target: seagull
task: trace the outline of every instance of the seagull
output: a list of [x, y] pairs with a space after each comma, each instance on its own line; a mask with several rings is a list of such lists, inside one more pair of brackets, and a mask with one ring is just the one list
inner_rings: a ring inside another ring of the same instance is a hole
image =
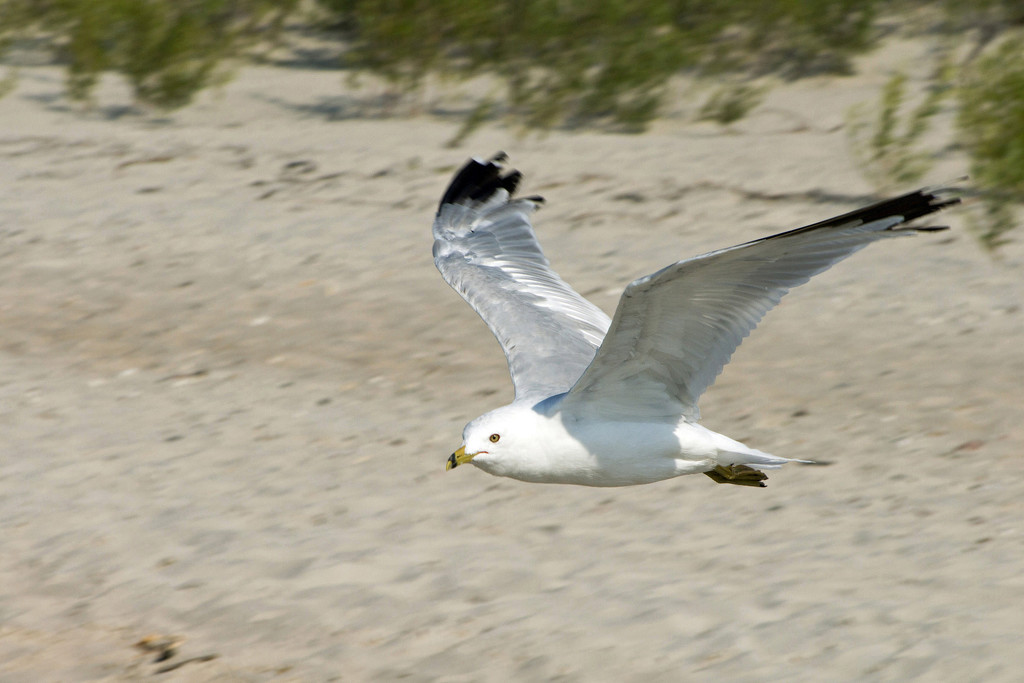
[[765, 471], [795, 461], [756, 449], [699, 425], [698, 400], [722, 370], [739, 344], [788, 291], [875, 241], [948, 229], [944, 226], [907, 226], [911, 222], [959, 202], [958, 198], [941, 196], [949, 189], [919, 190], [814, 224], [679, 261], [626, 285], [612, 319], [565, 283], [550, 266], [535, 235], [529, 216], [545, 201], [540, 196], [514, 197], [523, 175], [506, 167], [507, 156], [500, 152], [489, 160], [471, 159], [456, 174], [441, 199], [433, 225], [433, 257], [440, 274], [482, 318], [504, 349], [514, 387], [514, 400], [467, 423], [461, 446], [447, 459], [446, 470], [470, 463], [490, 474], [524, 481], [606, 487], [644, 484], [700, 472], [719, 483], [764, 487]]

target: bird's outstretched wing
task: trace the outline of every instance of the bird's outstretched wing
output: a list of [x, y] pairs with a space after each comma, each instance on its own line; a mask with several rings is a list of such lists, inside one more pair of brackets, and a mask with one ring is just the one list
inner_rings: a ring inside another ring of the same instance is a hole
[[593, 361], [560, 406], [568, 415], [613, 417], [617, 419], [699, 419], [697, 400], [713, 382], [740, 343], [788, 291], [876, 240], [946, 228], [900, 226], [960, 201], [939, 196], [940, 191], [920, 190], [815, 224], [675, 263], [625, 287], [611, 326]]
[[610, 323], [609, 317], [566, 284], [550, 267], [536, 239], [529, 216], [543, 201], [540, 197], [512, 198], [522, 175], [517, 171], [505, 171], [502, 164], [507, 159], [501, 152], [489, 161], [470, 160], [456, 175], [441, 200], [433, 226], [435, 264], [446, 281], [465, 298], [497, 337], [507, 358], [517, 400], [539, 400], [568, 391], [592, 361]]

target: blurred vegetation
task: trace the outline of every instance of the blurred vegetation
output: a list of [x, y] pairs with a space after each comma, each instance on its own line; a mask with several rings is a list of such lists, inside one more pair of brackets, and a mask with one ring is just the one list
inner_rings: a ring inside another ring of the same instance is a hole
[[217, 81], [217, 67], [255, 42], [270, 39], [280, 28], [283, 20], [299, 4], [296, 0], [0, 0], [0, 48], [7, 47], [19, 37], [34, 36], [47, 38], [67, 67], [68, 93], [73, 99], [87, 101], [103, 71], [119, 72], [130, 82], [137, 102], [165, 109], [176, 108], [189, 103], [195, 94]]
[[[484, 122], [498, 117], [531, 128], [592, 126], [623, 131], [640, 131], [665, 108], [675, 76], [684, 75], [715, 84], [697, 116], [728, 125], [757, 107], [766, 92], [756, 79], [768, 75], [785, 78], [849, 71], [852, 57], [876, 45], [895, 16], [879, 12], [903, 12], [959, 45], [970, 44], [970, 52], [947, 50], [951, 56], [918, 93], [904, 75], [896, 73], [886, 85], [874, 113], [862, 111], [851, 119], [851, 137], [865, 167], [878, 179], [901, 184], [918, 181], [929, 167], [930, 154], [921, 150], [923, 137], [938, 113], [956, 107], [956, 142], [971, 155], [973, 175], [985, 202], [987, 227], [981, 229], [982, 240], [993, 248], [1005, 240], [1024, 187], [1024, 0], [962, 0], [881, 2], [865, 0], [0, 0], [0, 53], [22, 44], [49, 50], [66, 67], [68, 95], [87, 104], [102, 73], [118, 72], [130, 83], [137, 104], [166, 110], [185, 105], [201, 90], [228, 77], [227, 67], [261, 47], [272, 46], [284, 27], [314, 28], [339, 44], [348, 73], [380, 76], [397, 97], [417, 98], [434, 81], [460, 81], [486, 75], [489, 86], [468, 108], [453, 145]], [[0, 70], [0, 96], [13, 88], [16, 69]]]
[[272, 39], [286, 17], [309, 23], [313, 10], [350, 46], [345, 58], [348, 67], [381, 75], [403, 92], [416, 91], [430, 74], [456, 79], [488, 74], [500, 78], [504, 91], [491, 108], [513, 116], [528, 126], [577, 125], [603, 122], [638, 131], [657, 114], [670, 77], [685, 70], [711, 75], [727, 72], [778, 73], [788, 77], [848, 70], [851, 56], [871, 46], [876, 0], [326, 0], [37, 0], [0, 0], [0, 42], [29, 34], [48, 36], [69, 68], [69, 94], [78, 99], [87, 98], [101, 72], [114, 70], [129, 78], [139, 101], [165, 108], [179, 107], [210, 83], [217, 64], [243, 53], [254, 42]]
[[701, 108], [698, 116], [698, 120], [708, 120], [716, 122], [722, 125], [728, 125], [745, 117], [749, 112], [760, 104], [767, 91], [767, 86], [759, 86], [747, 83], [725, 85], [716, 89]]
[[902, 71], [893, 74], [884, 87], [873, 122], [866, 114], [866, 104], [852, 109], [847, 131], [852, 143], [852, 151], [863, 169], [878, 184], [892, 184], [903, 186], [918, 182], [930, 170], [933, 160], [931, 154], [919, 148], [922, 137], [928, 130], [934, 117], [953, 89], [952, 78], [953, 69], [949, 60], [945, 58], [934, 76], [922, 101], [910, 111], [905, 111], [907, 77]]
[[[1024, 28], [1024, 3], [1019, 0], [943, 0], [939, 29], [962, 46], [967, 42], [968, 51], [955, 62], [950, 40], [940, 51], [939, 65], [924, 84], [924, 93], [909, 93], [907, 76], [897, 71], [888, 81], [877, 104], [875, 121], [868, 121], [863, 107], [852, 112], [848, 130], [854, 154], [865, 171], [878, 185], [904, 185], [918, 182], [930, 168], [937, 150], [923, 148], [922, 139], [948, 101], [955, 115], [952, 144], [967, 152], [970, 159], [971, 189], [967, 193], [978, 197], [981, 211], [968, 217], [982, 245], [993, 251], [1008, 241], [1007, 234], [1019, 224], [1024, 200]], [[919, 104], [909, 111], [905, 105], [910, 95], [918, 95]]]
[[[940, 4], [942, 9], [943, 28], [949, 33], [959, 33], [965, 30], [978, 30], [977, 42], [980, 49], [1010, 27], [1024, 25], [1024, 3], [1020, 0], [942, 0]], [[920, 3], [926, 5], [931, 3]]]
[[1006, 240], [1005, 234], [1014, 226], [1015, 203], [1024, 202], [1024, 31], [1006, 38], [999, 47], [965, 68], [959, 93], [958, 126], [961, 139], [972, 160], [971, 172], [976, 184], [985, 190], [985, 219], [980, 229], [980, 238], [987, 245], [995, 249]]
[[849, 69], [849, 57], [870, 46], [875, 0], [717, 0], [431, 0], [321, 0], [350, 32], [353, 48], [348, 57], [353, 66], [382, 74], [403, 91], [417, 90], [428, 75], [440, 74], [448, 78], [466, 78], [486, 74], [499, 77], [504, 94], [500, 99], [504, 112], [529, 127], [574, 126], [606, 123], [623, 130], [641, 130], [657, 114], [672, 76], [687, 71], [711, 75], [728, 72], [777, 73], [790, 76]]

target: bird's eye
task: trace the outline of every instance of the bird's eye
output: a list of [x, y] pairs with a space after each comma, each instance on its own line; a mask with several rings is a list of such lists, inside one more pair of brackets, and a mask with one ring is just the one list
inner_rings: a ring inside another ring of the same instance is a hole
[[489, 440], [493, 443], [497, 443], [500, 439], [500, 435], [496, 433], [490, 435]]

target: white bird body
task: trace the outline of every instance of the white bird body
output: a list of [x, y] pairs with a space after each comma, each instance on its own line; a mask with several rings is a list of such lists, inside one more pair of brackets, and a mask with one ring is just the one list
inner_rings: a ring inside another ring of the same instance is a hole
[[[684, 420], [677, 423], [620, 421], [613, 422], [574, 419], [559, 409], [557, 400], [540, 412], [529, 405], [512, 403], [487, 413], [468, 424], [464, 433], [466, 449], [476, 453], [471, 462], [489, 474], [535, 483], [554, 483], [606, 487], [646, 484], [683, 475], [705, 472], [720, 466], [756, 464], [760, 467], [777, 467], [790, 460], [764, 453], [704, 427]], [[502, 452], [515, 451], [516, 457], [491, 457], [495, 445], [481, 439], [496, 433], [501, 434]]]
[[636, 485], [703, 471], [717, 482], [763, 487], [763, 471], [793, 460], [764, 453], [699, 425], [697, 401], [760, 319], [791, 289], [875, 241], [945, 228], [903, 226], [959, 201], [922, 189], [822, 222], [674, 263], [651, 275], [637, 279], [625, 288], [613, 320], [576, 292], [551, 269], [538, 244], [528, 216], [544, 201], [538, 197], [512, 198], [522, 174], [503, 171], [504, 154], [487, 161], [471, 160], [455, 177], [441, 200], [433, 228], [435, 263], [445, 279], [483, 318], [505, 351], [516, 392], [514, 402], [471, 421], [463, 431], [463, 445], [448, 459], [448, 469], [469, 462], [489, 473], [529, 482], [608, 486]]

